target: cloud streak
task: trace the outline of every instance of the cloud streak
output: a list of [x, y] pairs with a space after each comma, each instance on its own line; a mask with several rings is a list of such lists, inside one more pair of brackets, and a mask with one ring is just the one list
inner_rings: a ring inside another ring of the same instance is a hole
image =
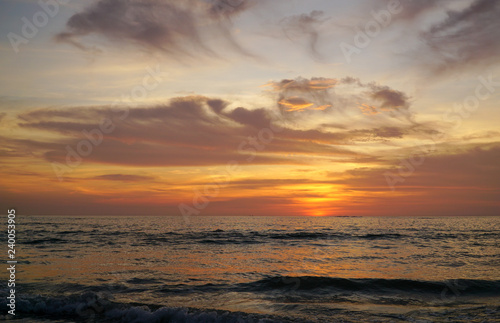
[[474, 0], [471, 5], [460, 11], [448, 11], [446, 19], [432, 26], [429, 31], [423, 33], [422, 37], [425, 41], [429, 49], [433, 52], [438, 64], [436, 68], [437, 72], [453, 70], [457, 68], [461, 68], [473, 65], [487, 65], [497, 60], [500, 54], [500, 43], [498, 40], [500, 33], [500, 2], [487, 0]]
[[[85, 160], [96, 163], [144, 166], [191, 166], [224, 164], [230, 160], [242, 160], [253, 154], [257, 157], [251, 162], [257, 164], [303, 164], [305, 160], [284, 156], [290, 154], [301, 156], [316, 156], [320, 158], [363, 159], [370, 160], [370, 156], [353, 151], [349, 148], [357, 142], [383, 142], [389, 138], [417, 137], [429, 131], [426, 126], [408, 123], [395, 126], [380, 124], [367, 128], [350, 130], [343, 129], [332, 131], [328, 126], [318, 129], [313, 125], [295, 126], [302, 118], [300, 113], [278, 112], [275, 107], [259, 108], [231, 107], [231, 103], [220, 99], [200, 96], [189, 96], [171, 99], [168, 103], [145, 107], [129, 108], [126, 120], [121, 121], [112, 108], [106, 106], [58, 109], [40, 109], [18, 114], [20, 128], [58, 134], [59, 140], [48, 143], [29, 142], [29, 147], [49, 161], [64, 162], [67, 152], [66, 145], [73, 147], [80, 141], [88, 139], [93, 129], [99, 129], [100, 120], [107, 118], [114, 121], [116, 126], [112, 132], [103, 135], [103, 140]], [[309, 100], [324, 100], [322, 104], [327, 104], [327, 92], [340, 81], [324, 78], [294, 81], [286, 80], [272, 84], [274, 90], [279, 92], [283, 101], [289, 91], [307, 96]], [[399, 107], [406, 98], [387, 88], [373, 86], [376, 90], [369, 93], [384, 104], [383, 108]], [[278, 129], [270, 142], [242, 145], [255, 141], [260, 130], [266, 128]], [[59, 144], [60, 149], [53, 149]], [[325, 110], [318, 112], [329, 113]]]
[[111, 181], [132, 182], [137, 182], [150, 181], [154, 179], [153, 177], [140, 175], [122, 174], [105, 174], [107, 175], [102, 175], [96, 176], [90, 179], [98, 180]]
[[231, 33], [231, 18], [237, 16], [259, 2], [214, 0], [209, 2], [197, 0], [178, 1], [168, 0], [99, 0], [81, 12], [73, 15], [67, 22], [65, 30], [57, 34], [55, 39], [60, 42], [68, 43], [84, 50], [91, 49], [89, 36], [95, 35], [100, 36], [119, 44], [131, 44], [149, 51], [158, 51], [178, 58], [202, 55], [218, 56], [219, 51], [213, 43], [214, 38], [222, 38], [228, 46], [241, 53], [248, 54], [234, 38]]
[[323, 56], [319, 52], [317, 47], [321, 33], [320, 34], [321, 25], [329, 18], [323, 18], [324, 12], [319, 10], [315, 10], [307, 14], [294, 15], [284, 18], [281, 22], [282, 29], [286, 37], [290, 40], [295, 42], [302, 38], [306, 39], [309, 51], [315, 59], [319, 59]]

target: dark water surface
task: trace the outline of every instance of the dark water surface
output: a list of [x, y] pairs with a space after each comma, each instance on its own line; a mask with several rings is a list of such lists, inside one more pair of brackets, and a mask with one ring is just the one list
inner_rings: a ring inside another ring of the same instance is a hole
[[[16, 220], [17, 237], [16, 316], [26, 322], [309, 322], [500, 322], [500, 217], [425, 217], [192, 217], [188, 219], [177, 217], [20, 217]], [[0, 303], [4, 315], [7, 311], [5, 296]], [[1, 285], [2, 295], [6, 295], [7, 287], [5, 282]], [[6, 282], [7, 274], [5, 270], [1, 273], [2, 281]], [[3, 231], [0, 239], [8, 241]]]

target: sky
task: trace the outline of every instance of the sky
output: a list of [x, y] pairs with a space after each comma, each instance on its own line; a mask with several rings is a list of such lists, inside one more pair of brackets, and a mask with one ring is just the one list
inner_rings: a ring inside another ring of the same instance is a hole
[[351, 1], [329, 0], [92, 0], [4, 0], [0, 2], [0, 200], [1, 209], [16, 208], [20, 215], [269, 215], [344, 216], [364, 215], [419, 216], [500, 215], [500, 2], [487, 0], [357, 0]]

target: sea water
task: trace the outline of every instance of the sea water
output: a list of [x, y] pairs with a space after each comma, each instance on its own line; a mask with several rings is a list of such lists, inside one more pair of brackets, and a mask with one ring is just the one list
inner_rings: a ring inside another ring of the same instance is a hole
[[[500, 322], [500, 217], [262, 217], [258, 216], [210, 217], [199, 216], [186, 218], [173, 216], [111, 217], [82, 216], [78, 217], [18, 216], [16, 226], [16, 317], [26, 322], [442, 322]], [[7, 296], [7, 271], [2, 269], [0, 291]], [[6, 296], [0, 302], [0, 315], [8, 319]], [[0, 240], [7, 241], [6, 232], [0, 232]]]

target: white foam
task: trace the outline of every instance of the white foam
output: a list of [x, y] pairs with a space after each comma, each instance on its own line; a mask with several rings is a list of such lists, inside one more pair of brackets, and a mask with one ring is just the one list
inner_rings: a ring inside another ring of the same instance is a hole
[[[26, 317], [47, 316], [60, 319], [89, 319], [93, 322], [105, 321], [138, 323], [147, 322], [218, 323], [241, 323], [245, 322], [256, 323], [271, 323], [279, 321], [269, 319], [250, 314], [225, 312], [219, 311], [207, 311], [192, 309], [167, 307], [163, 307], [153, 311], [147, 306], [133, 306], [126, 304], [113, 303], [97, 294], [88, 292], [78, 296], [72, 295], [65, 298], [58, 297], [54, 298], [38, 296], [26, 295], [18, 297], [16, 301], [16, 313]], [[4, 308], [7, 304], [5, 300], [0, 300], [0, 306]], [[0, 316], [0, 318], [8, 318]]]

